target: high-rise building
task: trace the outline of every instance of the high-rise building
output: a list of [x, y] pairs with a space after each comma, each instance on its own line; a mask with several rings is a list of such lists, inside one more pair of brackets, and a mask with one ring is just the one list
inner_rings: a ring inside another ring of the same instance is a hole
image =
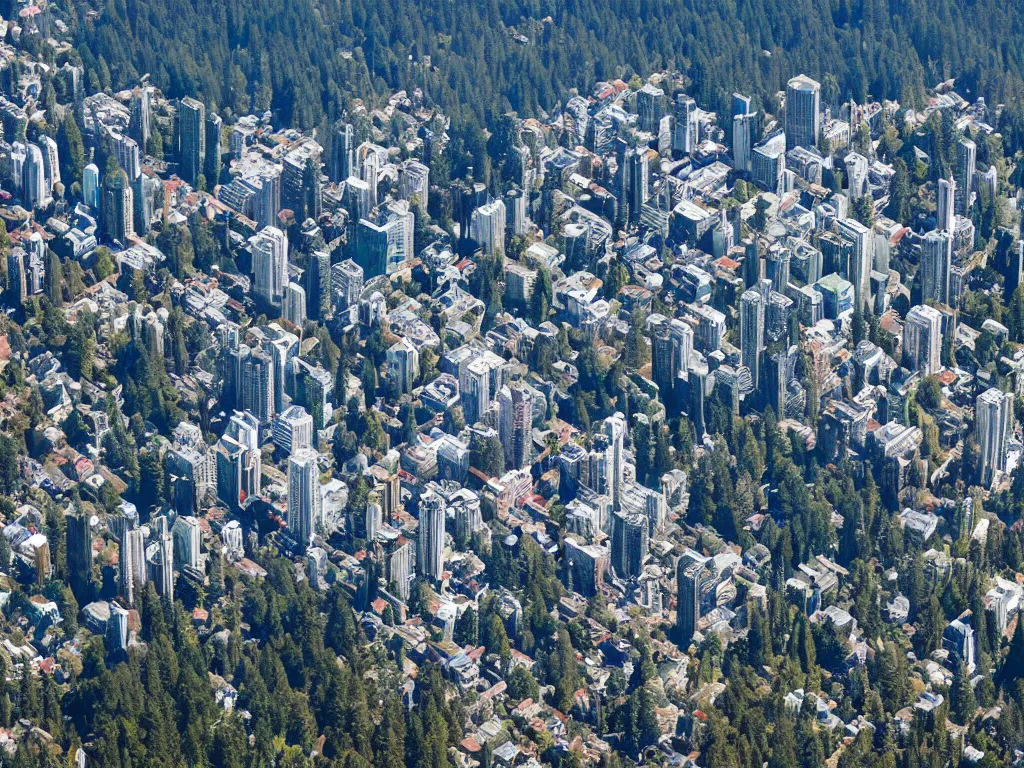
[[925, 234], [920, 265], [921, 273], [922, 301], [932, 300], [941, 304], [950, 304], [950, 283], [952, 252], [952, 237], [944, 230], [937, 229]]
[[138, 143], [129, 136], [122, 134], [113, 134], [112, 139], [116, 158], [119, 165], [126, 173], [130, 182], [134, 182], [141, 173], [141, 155]]
[[937, 187], [937, 201], [936, 218], [938, 231], [952, 234], [955, 226], [955, 205], [957, 185], [955, 180], [951, 177], [947, 179], [939, 179]]
[[51, 198], [48, 186], [42, 150], [37, 144], [28, 144], [26, 157], [22, 169], [22, 186], [25, 205], [29, 210], [47, 206]]
[[99, 209], [100, 205], [100, 175], [98, 167], [95, 164], [89, 163], [83, 170], [83, 201], [86, 205], [95, 210]]
[[486, 254], [491, 255], [504, 248], [506, 224], [506, 211], [504, 202], [500, 200], [495, 200], [473, 210], [470, 231], [472, 239], [476, 241]]
[[201, 528], [199, 520], [193, 516], [179, 516], [175, 521], [170, 533], [173, 540], [173, 560], [179, 569], [187, 568], [199, 569], [201, 564]]
[[638, 577], [643, 569], [643, 561], [649, 550], [649, 522], [647, 516], [639, 512], [629, 512], [620, 510], [613, 513], [611, 523], [611, 563], [615, 573], [619, 578], [628, 579]]
[[735, 115], [733, 119], [733, 125], [732, 148], [734, 167], [737, 172], [748, 174], [752, 171], [752, 160], [753, 128], [756, 116], [755, 114], [744, 113]]
[[677, 565], [677, 582], [678, 592], [677, 615], [677, 625], [680, 647], [687, 648], [697, 630], [697, 625], [701, 615], [701, 594], [705, 572], [705, 567], [708, 559], [693, 550], [688, 549], [680, 558]]
[[291, 281], [286, 284], [282, 305], [282, 318], [298, 328], [304, 327], [307, 316], [307, 298], [305, 289], [297, 282]]
[[261, 489], [261, 458], [259, 438], [259, 421], [252, 413], [236, 411], [230, 419], [226, 430], [214, 449], [217, 463], [217, 496], [234, 510], [246, 504], [247, 500], [258, 495]]
[[403, 163], [399, 170], [399, 193], [401, 198], [411, 202], [416, 198], [423, 210], [427, 210], [429, 199], [429, 167], [415, 159], [411, 159]]
[[222, 118], [212, 112], [207, 115], [204, 126], [205, 134], [205, 148], [203, 170], [208, 188], [212, 190], [215, 185], [219, 183], [222, 169]]
[[917, 305], [908, 312], [903, 328], [903, 364], [912, 371], [918, 371], [927, 376], [938, 372], [941, 367], [941, 330], [942, 316], [940, 312], [931, 306]]
[[415, 345], [403, 336], [399, 341], [387, 350], [388, 382], [393, 386], [398, 395], [411, 393], [419, 377], [419, 352]]
[[532, 391], [521, 381], [516, 381], [502, 388], [498, 395], [499, 413], [499, 436], [504, 449], [505, 467], [506, 471], [528, 467], [532, 456], [532, 425], [533, 403]]
[[976, 143], [968, 138], [962, 138], [957, 144], [956, 150], [955, 189], [955, 213], [966, 217], [974, 201], [974, 183], [976, 160]]
[[198, 178], [202, 174], [206, 140], [205, 107], [202, 103], [191, 97], [186, 97], [180, 100], [178, 112], [179, 174], [185, 181], [194, 186], [198, 183]]
[[357, 305], [364, 283], [364, 272], [363, 268], [350, 259], [332, 265], [331, 270], [331, 286], [334, 303], [337, 310], [343, 310]]
[[625, 201], [628, 205], [630, 221], [634, 222], [639, 220], [642, 207], [649, 197], [649, 171], [646, 147], [637, 147], [627, 151], [625, 158], [624, 180], [626, 185]]
[[269, 168], [260, 174], [260, 186], [254, 202], [254, 215], [260, 229], [268, 227], [276, 227], [279, 222], [278, 218], [281, 208], [281, 171], [276, 168]]
[[335, 128], [332, 143], [331, 161], [329, 170], [330, 180], [336, 183], [342, 182], [354, 174], [355, 160], [355, 139], [353, 126], [348, 123], [339, 123]]
[[103, 183], [101, 214], [103, 229], [108, 237], [116, 241], [124, 243], [127, 239], [135, 235], [133, 218], [134, 210], [134, 195], [127, 174], [119, 167], [116, 171], [106, 174]]
[[306, 313], [310, 319], [321, 320], [326, 320], [331, 312], [331, 260], [329, 251], [320, 249], [310, 254], [306, 270], [304, 274], [306, 296], [307, 300]]
[[612, 499], [613, 509], [617, 510], [621, 508], [624, 482], [625, 452], [624, 443], [627, 427], [625, 416], [619, 411], [604, 420], [604, 434], [607, 440], [606, 482], [607, 494]]
[[52, 193], [54, 185], [61, 182], [58, 145], [52, 137], [44, 135], [39, 138], [39, 144], [43, 158], [44, 169], [46, 180], [46, 189]]
[[299, 449], [312, 447], [313, 435], [313, 418], [302, 406], [292, 405], [279, 415], [274, 424], [273, 433], [273, 443], [289, 455]]
[[262, 349], [253, 350], [243, 365], [241, 382], [242, 386], [242, 407], [256, 417], [261, 425], [269, 425], [275, 413], [275, 386], [274, 363], [271, 355]]
[[740, 305], [740, 338], [741, 364], [745, 366], [750, 370], [754, 388], [758, 389], [761, 366], [761, 353], [764, 347], [765, 304], [760, 292], [754, 289], [750, 289], [741, 294]]
[[1013, 431], [1014, 407], [1014, 397], [1012, 393], [1003, 392], [995, 388], [990, 388], [979, 396], [976, 403], [975, 420], [976, 437], [980, 450], [979, 473], [979, 481], [983, 486], [990, 487], [997, 474], [1006, 471], [1008, 443]]
[[444, 565], [443, 551], [446, 513], [444, 500], [437, 493], [429, 491], [422, 495], [419, 501], [419, 521], [416, 572], [422, 578], [436, 584], [442, 580]]
[[870, 303], [871, 294], [870, 283], [870, 275], [872, 267], [874, 238], [871, 230], [855, 219], [847, 218], [837, 222], [844, 262], [848, 265], [847, 270], [848, 278], [854, 288], [854, 307], [863, 311]]
[[820, 104], [820, 84], [805, 75], [799, 75], [788, 82], [786, 95], [785, 118], [786, 149], [791, 149], [798, 146], [809, 148], [816, 148], [819, 140], [821, 115]]
[[275, 227], [266, 227], [250, 239], [254, 277], [254, 293], [269, 304], [280, 306], [283, 299], [285, 287], [288, 281], [287, 267], [288, 251], [288, 241], [286, 233]]
[[72, 510], [65, 513], [67, 544], [67, 566], [69, 581], [78, 602], [83, 605], [92, 600], [93, 585], [92, 570], [93, 542], [90, 523], [90, 515], [86, 511]]
[[151, 97], [150, 90], [145, 87], [133, 89], [129, 107], [130, 111], [130, 119], [128, 129], [128, 133], [137, 143], [144, 153], [148, 145], [151, 132]]
[[665, 109], [665, 91], [651, 83], [647, 83], [636, 93], [636, 102], [638, 117], [638, 126], [640, 130], [649, 133], [657, 133], [658, 126]]
[[119, 570], [119, 593], [129, 605], [134, 606], [144, 587], [147, 579], [147, 571], [144, 547], [144, 538], [142, 529], [137, 528], [125, 532], [120, 545], [118, 566]]
[[672, 144], [672, 149], [675, 155], [688, 155], [693, 152], [697, 142], [696, 102], [686, 94], [678, 94], [674, 111], [674, 124]]
[[292, 535], [302, 550], [309, 546], [315, 534], [320, 518], [321, 495], [319, 485], [318, 452], [310, 448], [302, 448], [292, 453], [288, 460], [288, 525]]

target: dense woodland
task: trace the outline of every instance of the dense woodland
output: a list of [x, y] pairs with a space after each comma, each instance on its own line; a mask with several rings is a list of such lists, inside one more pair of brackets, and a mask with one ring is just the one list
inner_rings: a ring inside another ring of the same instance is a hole
[[[196, 96], [227, 117], [270, 108], [281, 124], [325, 128], [356, 98], [369, 99], [392, 88], [421, 86], [426, 98], [453, 117], [457, 134], [495, 126], [496, 116], [513, 109], [526, 116], [552, 111], [573, 87], [585, 92], [597, 81], [672, 67], [691, 80], [691, 92], [702, 107], [727, 112], [728, 95], [735, 90], [753, 94], [760, 107], [773, 111], [775, 95], [793, 74], [802, 71], [823, 82], [825, 101], [834, 105], [846, 99], [895, 98], [908, 105], [923, 105], [925, 89], [954, 76], [961, 93], [1009, 105], [1015, 112], [1024, 96], [1024, 6], [992, 0], [786, 0], [746, 0], [712, 3], [670, 0], [511, 0], [500, 3], [495, 0], [383, 0], [366, 4], [357, 0], [227, 0], [141, 0], [86, 3], [59, 0], [71, 22], [90, 88], [130, 88], [146, 73], [170, 96]], [[0, 10], [8, 18], [12, 0], [3, 1]], [[514, 32], [529, 40], [517, 43]]]

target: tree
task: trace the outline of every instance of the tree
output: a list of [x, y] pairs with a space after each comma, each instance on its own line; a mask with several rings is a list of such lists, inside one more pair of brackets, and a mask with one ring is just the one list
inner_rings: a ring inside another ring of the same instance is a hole
[[970, 674], [965, 664], [961, 661], [958, 665], [950, 689], [950, 703], [952, 720], [961, 725], [968, 725], [973, 721], [977, 708], [977, 702], [971, 685]]
[[885, 211], [887, 216], [897, 222], [904, 223], [909, 222], [911, 217], [911, 193], [909, 171], [906, 163], [902, 158], [898, 158], [892, 163], [895, 171], [892, 183], [890, 199]]
[[63, 284], [64, 280], [62, 266], [59, 258], [55, 252], [47, 248], [46, 255], [46, 264], [44, 276], [44, 291], [48, 299], [53, 306], [58, 308], [63, 306]]
[[57, 135], [58, 152], [62, 165], [62, 180], [69, 189], [73, 183], [81, 181], [84, 167], [84, 145], [82, 135], [72, 111], [68, 111], [65, 115]]

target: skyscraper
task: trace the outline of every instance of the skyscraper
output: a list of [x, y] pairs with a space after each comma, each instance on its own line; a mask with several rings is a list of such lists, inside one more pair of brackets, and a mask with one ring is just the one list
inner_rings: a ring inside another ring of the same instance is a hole
[[764, 347], [764, 331], [765, 309], [764, 301], [760, 292], [754, 289], [750, 289], [741, 294], [740, 305], [740, 338], [741, 364], [747, 367], [750, 371], [755, 390], [759, 387], [761, 351]]
[[995, 388], [990, 388], [979, 396], [976, 403], [975, 421], [976, 437], [980, 449], [979, 480], [984, 487], [990, 487], [998, 472], [1006, 471], [1007, 445], [1013, 431], [1014, 407], [1014, 397], [1012, 393], [1003, 392]]
[[975, 142], [967, 138], [963, 138], [957, 144], [956, 150], [955, 189], [955, 210], [958, 215], [967, 216], [974, 201], [974, 190], [973, 192], [976, 160], [976, 147]]
[[387, 350], [388, 379], [399, 395], [410, 393], [419, 377], [419, 353], [415, 345], [407, 339], [408, 338], [403, 337]]
[[292, 453], [288, 460], [288, 526], [300, 549], [305, 550], [313, 539], [320, 516], [320, 505], [319, 472], [317, 462], [319, 455], [315, 449], [303, 448]]
[[292, 405], [279, 415], [275, 422], [273, 430], [273, 442], [283, 451], [289, 454], [299, 449], [311, 447], [313, 438], [313, 418], [302, 406]]
[[90, 162], [83, 170], [83, 202], [92, 209], [99, 209], [100, 205], [100, 175], [98, 167], [94, 164]]
[[85, 511], [72, 510], [65, 513], [67, 542], [67, 566], [70, 585], [79, 603], [83, 605], [92, 600], [92, 565], [93, 545], [90, 524], [90, 515]]
[[133, 221], [134, 205], [134, 196], [127, 174], [119, 167], [117, 170], [106, 174], [103, 184], [101, 211], [101, 217], [104, 231], [108, 237], [122, 243], [135, 234]]
[[428, 491], [419, 499], [419, 521], [416, 572], [422, 578], [436, 584], [441, 581], [444, 568], [443, 550], [445, 526], [445, 508], [443, 499], [436, 493]]
[[739, 173], [750, 173], [752, 169], [752, 153], [754, 114], [745, 113], [734, 116], [733, 121], [732, 151], [735, 170]]
[[611, 524], [611, 563], [616, 575], [623, 580], [638, 577], [643, 569], [643, 560], [649, 549], [649, 522], [647, 516], [639, 512], [619, 511], [613, 512]]
[[170, 533], [173, 540], [173, 557], [176, 565], [180, 568], [186, 568], [199, 569], [201, 561], [201, 529], [199, 520], [193, 516], [179, 516], [175, 521]]
[[506, 470], [521, 469], [529, 465], [532, 454], [532, 424], [533, 400], [531, 391], [520, 380], [502, 388], [498, 395], [499, 407], [499, 432], [504, 451]]
[[147, 580], [147, 570], [145, 557], [143, 531], [139, 528], [125, 532], [120, 545], [118, 566], [119, 580], [119, 593], [129, 605], [134, 606]]
[[805, 75], [799, 75], [788, 82], [786, 95], [785, 118], [786, 149], [791, 149], [798, 146], [809, 148], [816, 148], [819, 140], [820, 124], [820, 84]]
[[50, 196], [42, 151], [38, 145], [30, 143], [27, 147], [27, 152], [22, 171], [22, 186], [25, 205], [30, 210], [39, 207], [44, 207], [49, 204]]
[[151, 131], [151, 96], [148, 88], [135, 88], [132, 93], [130, 104], [130, 118], [128, 130], [129, 135], [136, 141], [144, 153], [148, 144]]
[[629, 207], [629, 213], [630, 221], [634, 222], [639, 220], [642, 206], [647, 201], [649, 194], [649, 173], [646, 147], [637, 147], [627, 151], [625, 158], [624, 180], [626, 185], [625, 200]]
[[506, 224], [506, 211], [504, 202], [500, 200], [495, 200], [473, 210], [470, 229], [470, 235], [489, 256], [504, 248]]
[[952, 237], [945, 230], [937, 229], [925, 234], [921, 258], [921, 269], [922, 301], [932, 300], [942, 304], [950, 304], [950, 279], [952, 252]]
[[672, 146], [673, 152], [678, 155], [687, 155], [694, 151], [697, 141], [696, 110], [696, 102], [686, 94], [678, 94], [674, 111], [674, 124]]
[[937, 230], [947, 233], [952, 234], [955, 223], [955, 202], [957, 186], [953, 178], [945, 179], [939, 179], [937, 187], [937, 208], [936, 212]]
[[919, 371], [925, 376], [937, 373], [941, 367], [941, 328], [942, 316], [935, 308], [925, 305], [914, 306], [908, 313], [903, 328], [903, 364], [912, 371]]
[[342, 182], [353, 174], [353, 170], [355, 163], [355, 146], [354, 127], [348, 123], [339, 123], [335, 129], [332, 142], [331, 162], [329, 172], [331, 181], [337, 183]]
[[659, 124], [665, 108], [665, 91], [651, 83], [647, 83], [636, 93], [636, 102], [638, 117], [638, 126], [640, 130], [649, 133], [657, 133]]
[[203, 171], [208, 187], [211, 191], [215, 185], [219, 183], [222, 166], [222, 154], [221, 133], [223, 121], [217, 114], [212, 112], [206, 117], [204, 126], [205, 136], [205, 147]]
[[282, 316], [286, 321], [299, 328], [303, 328], [307, 315], [307, 298], [305, 289], [297, 282], [291, 281], [286, 284], [284, 295]]
[[677, 583], [678, 589], [677, 624], [680, 646], [686, 648], [694, 637], [701, 614], [701, 591], [705, 568], [708, 559], [689, 548], [680, 558], [677, 565]]
[[203, 164], [206, 140], [205, 107], [202, 103], [189, 96], [180, 100], [178, 113], [179, 163], [180, 176], [191, 185], [196, 186], [199, 177], [203, 172]]
[[604, 434], [607, 439], [606, 480], [607, 495], [611, 497], [613, 505], [613, 509], [617, 510], [621, 508], [624, 480], [625, 451], [624, 446], [624, 441], [627, 428], [625, 417], [621, 412], [617, 412], [604, 420]]
[[284, 295], [284, 288], [288, 281], [287, 271], [288, 241], [286, 233], [275, 227], [267, 227], [251, 238], [252, 261], [254, 276], [254, 293], [269, 304], [280, 306]]

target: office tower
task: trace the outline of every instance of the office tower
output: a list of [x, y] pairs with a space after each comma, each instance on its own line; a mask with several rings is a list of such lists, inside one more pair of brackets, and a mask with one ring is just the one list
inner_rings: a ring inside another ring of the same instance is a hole
[[147, 571], [145, 557], [143, 531], [139, 527], [125, 532], [120, 545], [118, 565], [119, 569], [119, 593], [129, 605], [134, 606], [144, 588], [147, 577]]
[[250, 239], [254, 280], [254, 293], [266, 302], [275, 306], [281, 305], [288, 280], [287, 270], [288, 244], [287, 234], [276, 227], [266, 227]]
[[364, 272], [363, 268], [350, 259], [332, 265], [331, 270], [331, 284], [334, 303], [337, 310], [343, 310], [358, 304], [364, 281]]
[[92, 600], [93, 585], [92, 570], [93, 542], [90, 523], [90, 515], [83, 511], [73, 510], [65, 513], [67, 545], [67, 566], [69, 582], [78, 602], [83, 605]]
[[429, 198], [429, 167], [414, 159], [410, 159], [401, 165], [399, 171], [399, 195], [404, 200], [413, 202], [414, 198], [418, 199], [420, 206], [425, 212], [428, 208]]
[[95, 210], [100, 208], [100, 175], [98, 167], [94, 164], [90, 162], [83, 170], [83, 202], [89, 207]]
[[443, 577], [444, 563], [443, 551], [446, 513], [443, 499], [436, 493], [429, 491], [419, 499], [419, 518], [416, 572], [422, 578], [435, 584], [440, 583]]
[[820, 122], [820, 84], [805, 75], [799, 75], [788, 82], [786, 95], [785, 116], [786, 150], [799, 146], [816, 149], [819, 140]]
[[611, 523], [611, 563], [615, 573], [620, 579], [628, 579], [638, 577], [643, 569], [643, 561], [649, 550], [649, 522], [647, 517], [639, 512], [629, 512], [618, 510], [613, 513]]
[[312, 447], [313, 437], [313, 418], [302, 406], [293, 405], [285, 409], [275, 421], [273, 431], [273, 443], [289, 455], [299, 449]]
[[331, 312], [331, 264], [330, 253], [325, 250], [317, 250], [310, 254], [304, 277], [307, 302], [306, 313], [310, 319], [319, 320], [326, 320]]
[[657, 133], [659, 124], [665, 108], [665, 91], [651, 83], [647, 83], [636, 93], [636, 102], [638, 117], [638, 126], [640, 130], [649, 133]]
[[1004, 392], [991, 387], [977, 398], [975, 416], [976, 437], [980, 450], [979, 473], [979, 482], [985, 487], [991, 486], [998, 473], [1005, 472], [1007, 465], [1008, 442], [1013, 432], [1014, 406], [1014, 397], [1012, 393]]
[[647, 149], [643, 147], [638, 147], [629, 150], [625, 156], [625, 174], [626, 190], [625, 201], [628, 205], [630, 221], [634, 222], [639, 220], [642, 206], [648, 200], [649, 192]]
[[673, 153], [679, 155], [687, 155], [694, 151], [697, 141], [696, 118], [696, 102], [684, 93], [677, 96], [674, 112], [674, 125], [672, 145]]
[[137, 88], [133, 90], [130, 102], [130, 119], [127, 133], [137, 142], [144, 154], [148, 145], [151, 132], [151, 96], [148, 88]]
[[26, 151], [26, 156], [22, 170], [22, 194], [26, 207], [30, 210], [40, 207], [44, 207], [49, 203], [50, 193], [48, 188], [42, 150], [35, 144], [29, 144]]
[[101, 212], [102, 227], [105, 233], [110, 239], [123, 243], [135, 234], [133, 217], [134, 211], [134, 195], [127, 174], [119, 167], [117, 170], [107, 174], [103, 181]]
[[46, 179], [45, 188], [52, 193], [54, 185], [61, 182], [58, 145], [54, 139], [46, 135], [39, 137], [39, 146], [42, 153], [45, 177]]
[[495, 200], [473, 210], [470, 231], [470, 235], [487, 255], [493, 255], [498, 251], [504, 251], [506, 223], [506, 213], [505, 204], [500, 200]]
[[180, 100], [178, 112], [179, 175], [193, 187], [198, 184], [198, 177], [202, 175], [206, 141], [205, 106], [200, 102], [190, 97], [186, 97]]
[[305, 289], [297, 283], [293, 281], [286, 284], [284, 295], [282, 318], [298, 328], [303, 328], [307, 315], [307, 301]]
[[514, 382], [500, 390], [498, 397], [499, 409], [499, 432], [504, 451], [506, 471], [525, 468], [530, 465], [532, 456], [532, 438], [533, 398], [531, 390], [521, 382]]
[[204, 173], [208, 189], [212, 189], [219, 181], [222, 169], [222, 151], [221, 136], [223, 121], [217, 114], [211, 112], [206, 118], [204, 127], [205, 133]]
[[955, 185], [955, 210], [958, 215], [967, 216], [974, 201], [974, 190], [973, 192], [976, 158], [976, 147], [975, 142], [967, 138], [963, 138], [957, 143], [956, 152]]
[[260, 174], [260, 187], [255, 199], [254, 214], [260, 229], [268, 227], [276, 227], [279, 222], [278, 218], [281, 208], [281, 171], [276, 168], [270, 168]]
[[765, 303], [760, 292], [750, 288], [742, 294], [740, 301], [740, 338], [741, 364], [745, 366], [750, 370], [754, 388], [758, 389], [760, 376], [760, 359], [764, 341]]
[[355, 160], [355, 139], [353, 126], [348, 123], [340, 123], [336, 126], [332, 141], [332, 147], [331, 160], [329, 172], [331, 182], [341, 183], [354, 174]]
[[174, 561], [180, 569], [186, 568], [199, 569], [201, 564], [201, 527], [198, 519], [192, 516], [179, 516], [175, 521], [171, 531], [173, 542]]
[[273, 360], [270, 354], [260, 348], [253, 351], [243, 365], [242, 376], [242, 408], [254, 415], [261, 425], [269, 425], [275, 413], [275, 381]]
[[600, 586], [604, 581], [604, 575], [610, 563], [610, 558], [608, 549], [604, 547], [584, 544], [571, 537], [566, 537], [564, 541], [565, 549], [564, 560], [567, 567], [567, 577], [570, 591], [575, 592], [587, 598], [593, 597], [598, 591]]
[[504, 196], [504, 201], [506, 208], [506, 234], [508, 238], [523, 236], [526, 232], [527, 215], [526, 210], [526, 196], [522, 189], [513, 186]]
[[606, 493], [612, 499], [613, 509], [617, 510], [621, 508], [624, 480], [625, 452], [624, 443], [627, 427], [624, 414], [617, 412], [604, 420], [604, 434], [607, 439], [606, 488]]
[[744, 114], [733, 117], [733, 126], [732, 147], [734, 167], [738, 173], [750, 173], [752, 169], [752, 151], [753, 129], [755, 114]]
[[952, 234], [955, 226], [955, 204], [957, 185], [955, 180], [951, 177], [947, 179], [939, 179], [937, 189], [937, 203], [936, 218], [938, 231]]
[[920, 265], [921, 273], [922, 301], [932, 300], [941, 304], [950, 304], [950, 282], [952, 251], [952, 236], [945, 231], [937, 229], [927, 233], [924, 238]]
[[16, 306], [23, 304], [28, 299], [28, 287], [25, 264], [25, 253], [24, 248], [16, 247], [11, 249], [7, 257], [8, 285], [6, 295], [9, 302]]
[[870, 283], [870, 276], [873, 260], [873, 237], [871, 229], [854, 219], [840, 219], [837, 223], [843, 254], [843, 261], [848, 264], [847, 275], [854, 288], [854, 307], [863, 310], [869, 305], [871, 296]]
[[685, 377], [687, 362], [693, 349], [693, 330], [687, 323], [678, 319], [669, 320], [661, 316], [648, 318], [651, 331], [652, 351], [652, 375], [661, 392], [663, 400], [671, 395], [681, 374]]
[[292, 535], [302, 550], [308, 547], [314, 536], [320, 520], [320, 507], [321, 501], [319, 483], [318, 452], [310, 448], [302, 448], [292, 453], [288, 460], [288, 525]]
[[677, 585], [678, 589], [677, 624], [680, 648], [687, 648], [697, 630], [697, 625], [701, 615], [701, 593], [703, 585], [705, 567], [708, 559], [689, 548], [680, 558], [677, 565]]
[[732, 117], [751, 114], [751, 97], [735, 92], [732, 95]]
[[937, 373], [941, 367], [941, 331], [942, 315], [935, 308], [925, 305], [914, 306], [908, 313], [903, 328], [903, 365], [912, 371], [918, 371], [925, 376]]

